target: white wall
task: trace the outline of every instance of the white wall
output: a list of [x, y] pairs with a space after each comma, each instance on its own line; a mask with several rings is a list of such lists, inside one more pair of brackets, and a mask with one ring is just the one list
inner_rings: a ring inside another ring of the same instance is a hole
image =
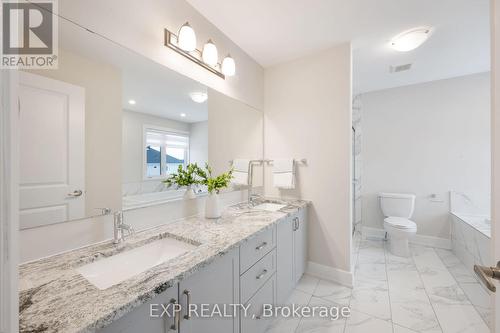
[[[264, 146], [263, 139], [263, 128], [264, 116], [262, 112], [252, 107], [218, 92], [212, 89], [208, 89], [208, 102], [209, 118], [208, 122], [209, 130], [209, 148], [208, 155], [210, 164], [213, 168], [215, 175], [227, 171], [231, 168], [229, 161], [236, 158], [253, 159], [262, 159]], [[255, 166], [253, 170], [253, 186], [258, 187], [262, 187], [263, 183], [262, 167]]]
[[[415, 212], [412, 219], [417, 223], [419, 234], [449, 239], [450, 231], [448, 191], [453, 190], [468, 193], [486, 213], [489, 209], [490, 179], [490, 90], [489, 73], [479, 74], [362, 94], [362, 111], [363, 133], [362, 143], [363, 159], [363, 176], [362, 180], [363, 202], [363, 226], [383, 228], [383, 217], [380, 211], [376, 193], [381, 191], [392, 192], [409, 192], [417, 195]], [[437, 200], [432, 201], [429, 196], [437, 193]]]
[[[100, 34], [139, 53], [184, 75], [200, 82], [208, 86], [260, 109], [263, 105], [263, 68], [258, 64], [184, 0], [149, 0], [143, 1], [121, 0], [65, 0], [59, 2], [59, 13], [91, 30]], [[198, 49], [202, 47], [204, 42], [211, 38], [217, 45], [220, 57], [230, 53], [236, 62], [236, 75], [224, 80], [164, 46], [164, 28], [176, 32], [187, 20], [197, 33]]]
[[309, 164], [298, 168], [297, 186], [295, 190], [279, 191], [272, 187], [272, 178], [270, 168], [266, 168], [265, 181], [265, 193], [272, 196], [299, 197], [313, 202], [309, 214], [309, 260], [315, 263], [345, 271], [350, 271], [351, 212], [350, 181], [351, 147], [351, 46], [346, 43], [311, 56], [272, 67], [265, 70], [265, 110], [264, 137], [265, 157], [270, 159], [284, 157], [307, 158]]
[[207, 161], [208, 163], [208, 148], [209, 150], [208, 139], [209, 136], [208, 131], [208, 121], [190, 123], [190, 163], [196, 163], [200, 166], [204, 166]]
[[[500, 217], [500, 2], [491, 0], [491, 11], [492, 33], [491, 41], [492, 41], [491, 53], [492, 57], [492, 79], [491, 96], [492, 108], [491, 112], [492, 118], [492, 177], [492, 240], [491, 245], [492, 257], [496, 259], [488, 264], [492, 267], [500, 256], [500, 225], [499, 221]], [[494, 293], [492, 297], [493, 313], [495, 313], [493, 323], [492, 332], [497, 332], [500, 328], [500, 316], [498, 314], [500, 310], [500, 293]]]
[[123, 110], [122, 145], [122, 171], [124, 183], [139, 182], [143, 182], [143, 168], [144, 158], [143, 135], [144, 125], [152, 125], [180, 131], [189, 132], [190, 124], [169, 119], [132, 111], [127, 110]]

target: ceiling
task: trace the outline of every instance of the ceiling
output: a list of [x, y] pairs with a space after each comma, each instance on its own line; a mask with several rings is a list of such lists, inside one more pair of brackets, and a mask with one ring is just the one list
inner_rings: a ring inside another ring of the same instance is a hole
[[[490, 67], [489, 58], [489, 0], [302, 0], [189, 0], [187, 1], [265, 68], [310, 54], [344, 42], [352, 41], [353, 54], [354, 92], [358, 93], [488, 71]], [[403, 31], [417, 26], [431, 26], [436, 29], [426, 44], [415, 50], [407, 53], [400, 53], [389, 48], [388, 43], [392, 37]], [[411, 71], [389, 74], [389, 66], [413, 63]]]
[[[199, 104], [192, 101], [189, 94], [193, 92], [207, 92], [207, 88], [198, 82], [188, 78], [108, 40], [80, 28], [61, 19], [59, 24], [60, 42], [60, 48], [67, 50], [93, 60], [110, 64], [116, 67], [121, 71], [122, 81], [122, 105], [125, 109], [190, 123], [208, 120], [208, 111], [207, 102]], [[137, 103], [133, 106], [127, 102], [132, 99]], [[185, 113], [187, 117], [181, 117], [181, 113]]]

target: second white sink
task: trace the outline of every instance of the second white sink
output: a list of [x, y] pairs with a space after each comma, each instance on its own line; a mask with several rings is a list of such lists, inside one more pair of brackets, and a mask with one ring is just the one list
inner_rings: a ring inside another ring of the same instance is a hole
[[258, 209], [263, 210], [274, 212], [279, 210], [287, 206], [288, 205], [283, 204], [269, 203], [266, 202], [253, 207], [254, 209]]
[[145, 271], [166, 261], [179, 256], [198, 247], [194, 245], [169, 237], [160, 239], [147, 244], [104, 259], [101, 259], [78, 268], [77, 271], [85, 277], [90, 282], [98, 288], [103, 290], [137, 275]]

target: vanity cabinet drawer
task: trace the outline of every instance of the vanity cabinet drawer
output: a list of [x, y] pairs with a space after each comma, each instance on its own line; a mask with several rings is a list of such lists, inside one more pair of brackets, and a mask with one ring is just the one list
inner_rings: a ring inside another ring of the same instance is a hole
[[273, 317], [266, 318], [262, 317], [264, 304], [275, 304], [276, 290], [276, 277], [274, 274], [257, 292], [246, 304], [250, 306], [245, 317], [242, 310], [240, 313], [241, 323], [241, 333], [264, 333], [273, 320]]
[[265, 256], [243, 274], [240, 278], [240, 298], [242, 302], [247, 302], [252, 296], [276, 271], [276, 249], [274, 249]]
[[260, 259], [276, 246], [276, 234], [275, 227], [270, 229], [261, 233], [240, 246], [240, 274], [242, 274], [246, 271]]

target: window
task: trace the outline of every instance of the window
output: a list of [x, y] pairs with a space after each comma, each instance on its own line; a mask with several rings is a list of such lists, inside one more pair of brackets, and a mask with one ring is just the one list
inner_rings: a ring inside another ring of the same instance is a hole
[[145, 149], [146, 159], [145, 172], [146, 178], [164, 177], [172, 173], [175, 173], [179, 165], [185, 166], [188, 164], [189, 154], [189, 134], [177, 133], [173, 131], [149, 128], [145, 128]]

